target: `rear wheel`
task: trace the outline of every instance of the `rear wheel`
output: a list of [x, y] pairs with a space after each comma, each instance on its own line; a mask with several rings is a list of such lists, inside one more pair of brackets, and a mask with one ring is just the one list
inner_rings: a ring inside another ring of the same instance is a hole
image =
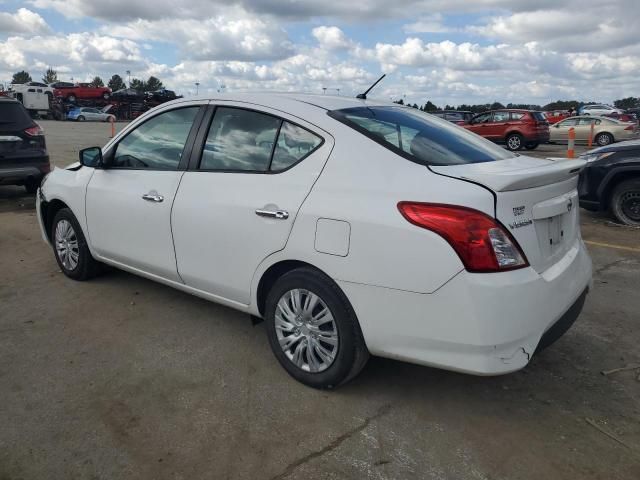
[[110, 94], [105, 92], [102, 96], [102, 97], [104, 100], [108, 100], [110, 98]]
[[520, 134], [511, 134], [507, 137], [506, 142], [507, 148], [512, 151], [516, 151], [521, 149], [522, 148], [524, 143], [523, 138]]
[[640, 226], [640, 179], [632, 179], [621, 182], [614, 188], [611, 196], [610, 207], [613, 214], [618, 221], [624, 224], [634, 226]]
[[268, 294], [265, 309], [265, 318], [268, 337], [272, 349], [279, 362], [292, 377], [309, 386], [316, 388], [330, 389], [345, 383], [358, 374], [367, 362], [369, 355], [355, 314], [345, 295], [332, 280], [320, 272], [311, 268], [299, 268], [284, 275], [278, 279]]
[[67, 100], [71, 102], [75, 102], [76, 100], [76, 96], [72, 94], [67, 97]]
[[92, 256], [87, 245], [85, 238], [74, 214], [67, 208], [63, 208], [57, 212], [52, 223], [51, 230], [51, 238], [53, 245], [54, 253], [57, 263], [64, 274], [68, 277], [80, 281], [89, 279], [95, 276], [99, 271], [100, 265]]
[[600, 146], [605, 146], [610, 144], [613, 143], [614, 139], [612, 135], [608, 133], [599, 133], [595, 138], [595, 142]]
[[77, 118], [77, 121], [81, 121], [79, 122], [85, 121], [85, 117], [81, 115], [80, 114]]
[[532, 150], [537, 148], [539, 145], [539, 143], [537, 142], [530, 142], [525, 144], [525, 148], [528, 150]]

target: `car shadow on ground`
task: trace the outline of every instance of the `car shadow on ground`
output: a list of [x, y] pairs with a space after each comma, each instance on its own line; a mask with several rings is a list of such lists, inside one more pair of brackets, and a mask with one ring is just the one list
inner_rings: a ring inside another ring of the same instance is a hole
[[0, 213], [35, 209], [35, 194], [28, 194], [23, 186], [0, 186]]

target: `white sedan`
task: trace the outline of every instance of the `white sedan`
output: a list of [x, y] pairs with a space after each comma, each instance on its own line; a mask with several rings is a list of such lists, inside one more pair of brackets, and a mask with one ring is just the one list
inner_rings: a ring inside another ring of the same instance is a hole
[[480, 375], [502, 374], [524, 368], [534, 353], [560, 337], [580, 314], [590, 283], [592, 265], [580, 234], [577, 183], [583, 160], [552, 161], [515, 155], [453, 124], [408, 107], [368, 100], [291, 94], [243, 94], [196, 100], [181, 99], [156, 107], [133, 122], [105, 146], [80, 151], [80, 163], [50, 173], [39, 192], [37, 206], [41, 230], [65, 276], [84, 281], [99, 273], [101, 264], [111, 265], [264, 319], [271, 347], [282, 366], [297, 380], [314, 387], [331, 388], [350, 380], [363, 368], [370, 354]]

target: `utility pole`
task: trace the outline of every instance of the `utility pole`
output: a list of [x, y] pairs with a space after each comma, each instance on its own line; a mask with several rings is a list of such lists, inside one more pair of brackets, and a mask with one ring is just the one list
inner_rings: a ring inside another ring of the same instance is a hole
[[126, 70], [126, 74], [128, 78], [128, 87], [131, 88], [131, 72], [130, 70]]
[[195, 82], [196, 90], [196, 96], [198, 95], [200, 82]]

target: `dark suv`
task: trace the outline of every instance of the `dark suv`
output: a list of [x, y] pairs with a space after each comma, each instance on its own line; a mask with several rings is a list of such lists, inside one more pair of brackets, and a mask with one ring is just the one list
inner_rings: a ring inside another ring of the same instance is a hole
[[505, 143], [509, 150], [516, 151], [523, 148], [534, 149], [541, 143], [549, 142], [549, 125], [543, 113], [538, 111], [505, 109], [485, 112], [475, 116], [463, 127], [497, 143]]
[[609, 211], [622, 223], [634, 226], [640, 226], [640, 140], [630, 140], [595, 149], [585, 153], [579, 158], [587, 160], [587, 165], [581, 173], [579, 186], [580, 204], [583, 208], [594, 211]]
[[50, 164], [45, 142], [44, 134], [39, 125], [32, 120], [24, 106], [16, 100], [0, 96], [0, 185], [24, 185], [28, 192], [35, 193], [42, 179], [50, 170]]

